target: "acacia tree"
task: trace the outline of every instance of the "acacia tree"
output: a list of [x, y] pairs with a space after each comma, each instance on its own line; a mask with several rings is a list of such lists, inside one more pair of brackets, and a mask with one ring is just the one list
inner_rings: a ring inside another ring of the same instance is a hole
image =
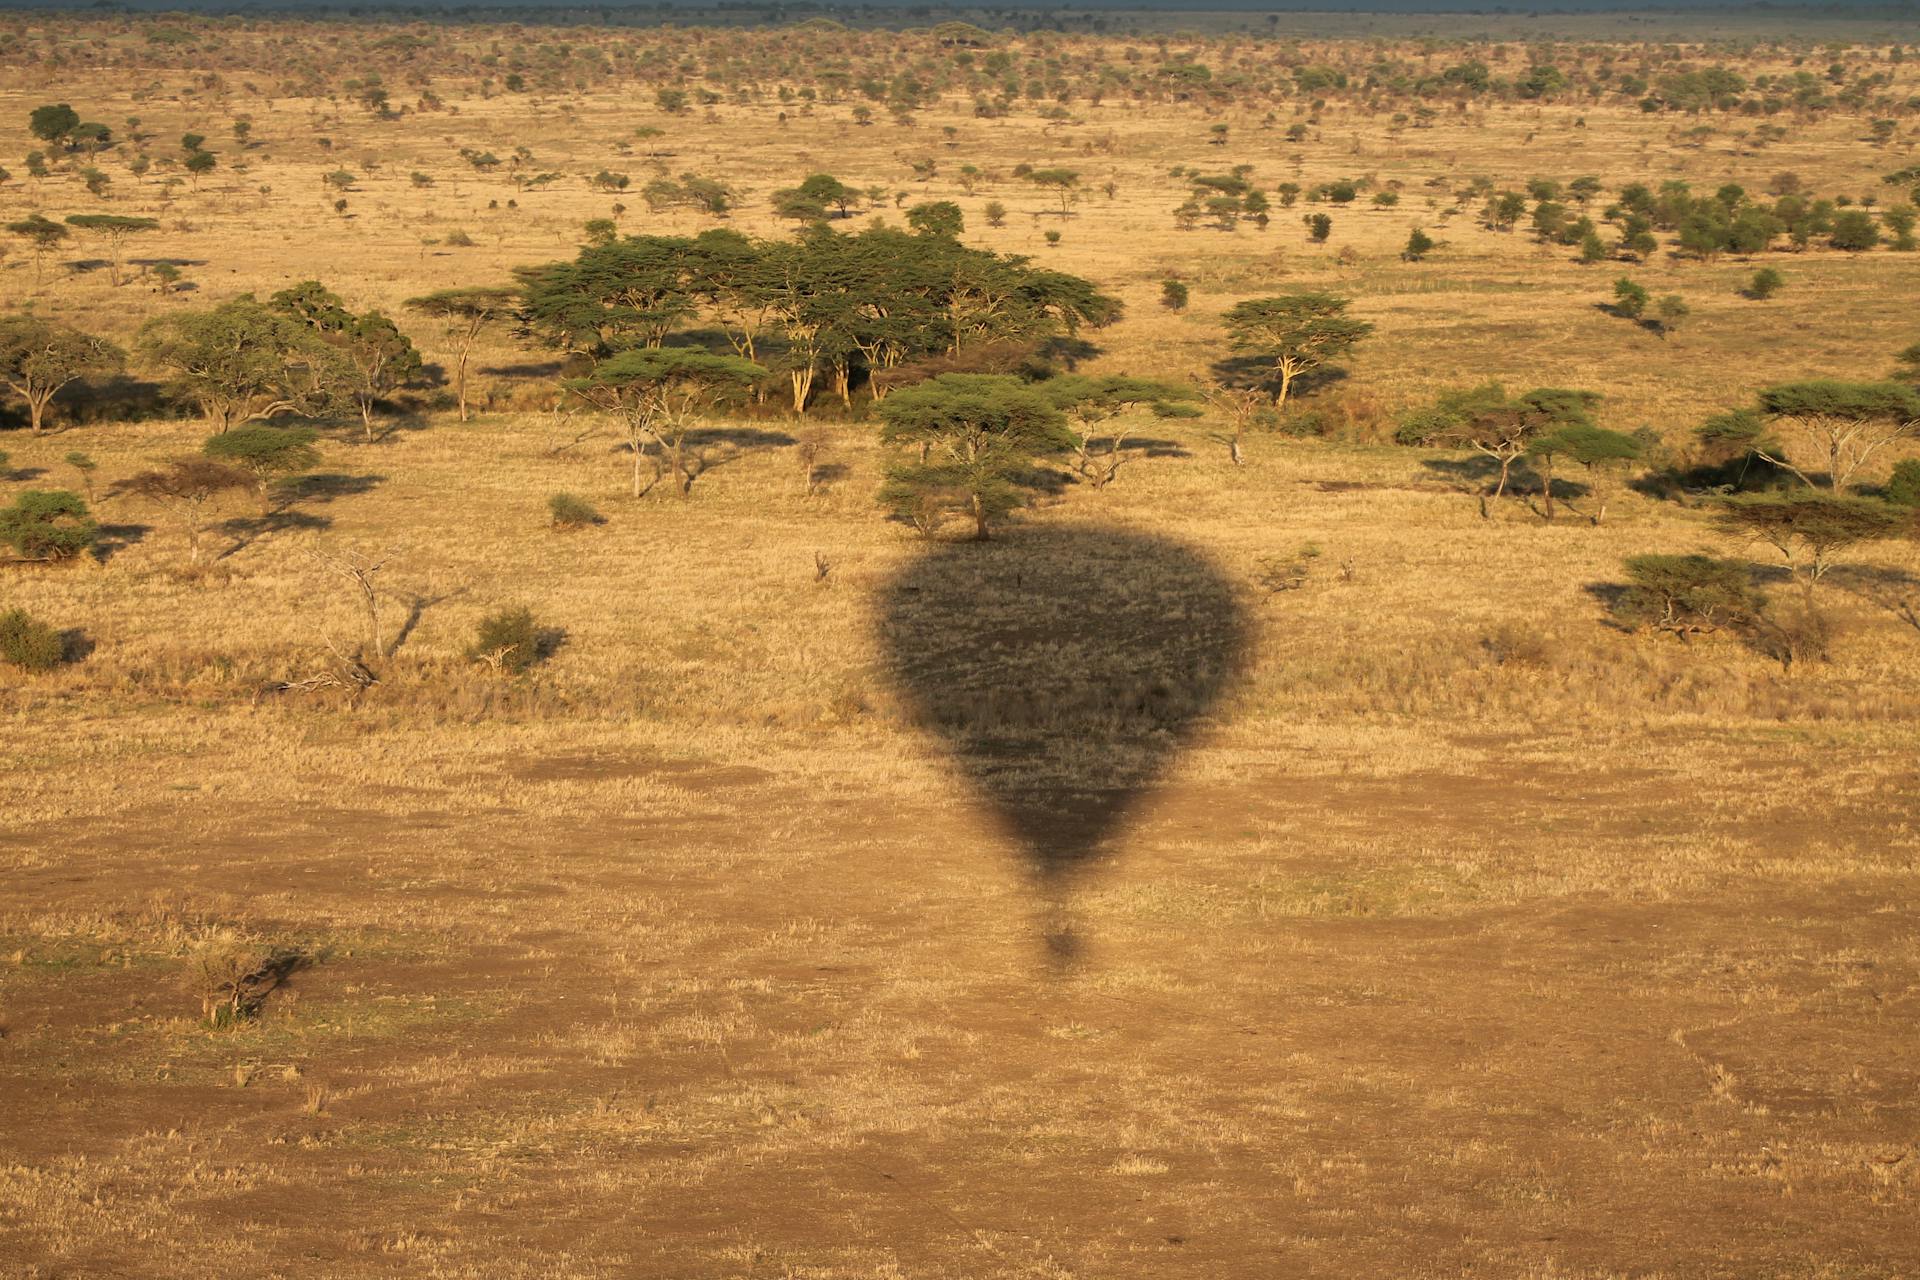
[[1571, 421], [1532, 439], [1526, 453], [1541, 460], [1543, 477], [1544, 517], [1550, 523], [1554, 518], [1553, 471], [1556, 460], [1565, 457], [1585, 467], [1593, 479], [1598, 505], [1590, 520], [1595, 526], [1603, 522], [1608, 500], [1602, 485], [1605, 473], [1640, 457], [1643, 451], [1640, 441], [1627, 434], [1603, 428], [1586, 421]]
[[1722, 500], [1720, 523], [1730, 531], [1767, 542], [1777, 550], [1801, 586], [1809, 613], [1815, 609], [1815, 589], [1845, 551], [1864, 543], [1894, 537], [1911, 523], [1912, 513], [1882, 501], [1803, 489], [1784, 493], [1733, 495]]
[[898, 460], [889, 467], [880, 501], [930, 534], [947, 513], [964, 513], [973, 520], [975, 539], [989, 539], [991, 522], [1024, 504], [1036, 460], [1071, 450], [1075, 441], [1064, 414], [1041, 393], [1016, 378], [1007, 375], [945, 374], [891, 394], [881, 406], [883, 444], [918, 449], [919, 461]]
[[349, 394], [361, 418], [365, 435], [371, 439], [374, 409], [378, 400], [394, 392], [420, 374], [424, 364], [409, 338], [387, 316], [376, 310], [357, 314], [346, 307], [343, 300], [317, 281], [309, 280], [273, 295], [272, 305], [297, 318], [343, 355], [353, 374]]
[[26, 218], [5, 224], [7, 231], [26, 240], [34, 257], [36, 287], [42, 282], [45, 257], [56, 249], [68, 238], [69, 231], [61, 224], [36, 213]]
[[1147, 407], [1160, 417], [1191, 417], [1195, 412], [1191, 405], [1200, 395], [1192, 388], [1173, 383], [1116, 375], [1101, 376], [1067, 375], [1037, 383], [1035, 389], [1069, 417], [1073, 438], [1070, 461], [1073, 470], [1097, 491], [1112, 483], [1124, 465], [1142, 455], [1139, 450], [1129, 447], [1129, 432], [1117, 426], [1104, 436], [1092, 435], [1093, 430], [1115, 421], [1130, 410]]
[[[641, 466], [649, 442], [657, 448], [671, 473], [679, 496], [686, 497], [700, 469], [699, 460], [688, 455], [688, 438], [697, 423], [696, 410], [725, 390], [746, 388], [768, 374], [764, 367], [740, 358], [686, 348], [645, 348], [614, 354], [585, 376], [566, 380], [562, 387], [587, 403], [618, 416], [624, 421], [632, 457], [632, 496], [638, 498], [653, 486], [643, 485]], [[656, 462], [655, 481], [660, 477]]]
[[220, 432], [244, 423], [290, 413], [320, 417], [346, 407], [355, 383], [355, 371], [345, 356], [295, 316], [244, 295], [214, 308], [177, 313], [149, 321], [141, 330], [139, 347], [145, 358], [169, 372], [168, 391], [177, 399], [195, 403]]
[[474, 286], [442, 291], [406, 300], [402, 305], [410, 310], [442, 319], [457, 348], [454, 376], [454, 388], [461, 422], [470, 421], [470, 412], [467, 391], [467, 373], [473, 348], [486, 327], [513, 314], [518, 302], [518, 291], [506, 286]]
[[263, 516], [270, 511], [270, 487], [275, 479], [307, 471], [319, 463], [320, 455], [313, 445], [317, 435], [311, 428], [279, 426], [261, 423], [236, 428], [210, 437], [202, 446], [203, 455], [248, 473], [257, 491]]
[[[1794, 427], [1811, 448], [1825, 455], [1828, 488], [1836, 493], [1846, 488], [1866, 461], [1897, 440], [1920, 436], [1920, 392], [1895, 382], [1850, 382], [1821, 380], [1768, 387], [1759, 393], [1760, 408], [1775, 421]], [[1784, 458], [1757, 451], [1763, 458], [1793, 473], [1811, 486], [1814, 482], [1807, 473]]]
[[107, 247], [110, 283], [116, 288], [121, 284], [120, 267], [124, 243], [129, 236], [158, 229], [160, 224], [157, 219], [135, 216], [103, 214], [78, 214], [68, 216], [65, 220], [67, 224], [77, 229], [100, 238]]
[[132, 496], [152, 503], [173, 516], [187, 540], [190, 564], [200, 563], [208, 511], [226, 494], [254, 487], [252, 477], [245, 471], [209, 457], [190, 457], [134, 475], [113, 485], [109, 492], [115, 496]]
[[1589, 414], [1601, 397], [1589, 392], [1542, 387], [1510, 400], [1500, 383], [1488, 383], [1476, 388], [1446, 393], [1431, 407], [1409, 417], [1395, 434], [1400, 443], [1471, 449], [1499, 466], [1494, 492], [1480, 497], [1480, 514], [1488, 519], [1510, 483], [1512, 467], [1542, 436], [1572, 428], [1598, 431]]
[[1304, 292], [1239, 302], [1223, 316], [1233, 349], [1271, 364], [1276, 387], [1274, 401], [1277, 410], [1284, 407], [1295, 379], [1346, 353], [1374, 331], [1372, 323], [1345, 315], [1350, 301], [1328, 293]]
[[20, 396], [27, 406], [30, 428], [35, 435], [43, 432], [48, 406], [61, 389], [81, 379], [112, 376], [125, 368], [125, 353], [108, 341], [27, 313], [0, 318], [0, 382]]

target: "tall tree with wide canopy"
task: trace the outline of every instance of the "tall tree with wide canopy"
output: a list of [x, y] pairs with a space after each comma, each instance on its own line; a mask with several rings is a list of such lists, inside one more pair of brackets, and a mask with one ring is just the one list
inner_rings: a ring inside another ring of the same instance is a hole
[[717, 355], [696, 348], [641, 348], [622, 352], [602, 361], [590, 374], [565, 381], [564, 388], [587, 403], [622, 418], [632, 453], [632, 497], [641, 497], [652, 484], [643, 485], [641, 469], [647, 443], [658, 447], [681, 497], [686, 497], [699, 471], [687, 452], [688, 436], [697, 424], [696, 411], [725, 391], [744, 389], [768, 374], [764, 367], [738, 357]]
[[272, 295], [272, 305], [300, 320], [344, 356], [353, 373], [350, 396], [362, 420], [364, 433], [371, 439], [375, 404], [421, 374], [424, 364], [411, 341], [390, 318], [376, 310], [355, 314], [339, 296], [312, 279]]
[[[1874, 456], [1898, 440], [1920, 436], [1920, 392], [1896, 382], [1853, 382], [1817, 380], [1769, 387], [1759, 392], [1759, 406], [1772, 420], [1796, 430], [1811, 450], [1825, 456], [1827, 488], [1837, 493], [1847, 488], [1861, 468]], [[1786, 458], [1762, 452], [1758, 454], [1813, 485], [1813, 478]]]
[[671, 331], [694, 315], [697, 307], [687, 279], [693, 242], [684, 237], [635, 236], [583, 248], [573, 261], [517, 271], [522, 283], [523, 312], [528, 328], [554, 346], [598, 357], [639, 347], [659, 347]]
[[0, 318], [0, 381], [26, 403], [31, 431], [37, 435], [43, 431], [48, 409], [54, 397], [65, 387], [86, 378], [113, 376], [125, 369], [125, 353], [107, 340], [25, 313]]
[[129, 236], [159, 229], [159, 221], [153, 218], [125, 215], [99, 214], [78, 214], [68, 216], [65, 220], [67, 224], [83, 232], [99, 237], [107, 247], [110, 283], [117, 288], [121, 284], [120, 269], [124, 245]]
[[454, 389], [460, 420], [467, 423], [471, 417], [467, 388], [467, 374], [473, 349], [485, 328], [515, 314], [520, 300], [520, 291], [510, 286], [473, 286], [443, 291], [408, 299], [402, 305], [413, 312], [442, 319], [456, 346]]
[[176, 313], [151, 320], [142, 328], [138, 345], [143, 356], [169, 373], [168, 390], [175, 398], [196, 403], [218, 431], [288, 413], [320, 417], [345, 408], [351, 402], [358, 375], [346, 356], [304, 321], [283, 308], [264, 305], [248, 294], [213, 308]]
[[1272, 364], [1276, 407], [1283, 409], [1296, 379], [1345, 354], [1374, 331], [1372, 323], [1346, 315], [1350, 300], [1322, 292], [1304, 292], [1239, 302], [1222, 317], [1234, 350]]

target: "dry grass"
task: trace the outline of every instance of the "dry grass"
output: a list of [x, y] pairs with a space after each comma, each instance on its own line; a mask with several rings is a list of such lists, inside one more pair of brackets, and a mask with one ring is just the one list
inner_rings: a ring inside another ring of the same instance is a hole
[[[1636, 551], [1736, 550], [1691, 509], [1626, 494], [1599, 528], [1511, 511], [1491, 522], [1427, 454], [1365, 442], [1407, 404], [1482, 379], [1602, 390], [1609, 424], [1670, 435], [1777, 376], [1877, 374], [1913, 332], [1920, 259], [1811, 253], [1785, 260], [1789, 290], [1767, 305], [1733, 295], [1750, 264], [1655, 263], [1633, 274], [1693, 302], [1694, 324], [1667, 343], [1594, 311], [1612, 276], [1426, 206], [1429, 178], [1691, 177], [1699, 187], [1794, 169], [1819, 190], [1860, 190], [1893, 159], [1834, 118], [1754, 154], [1725, 131], [1702, 149], [1676, 145], [1670, 119], [1608, 109], [1505, 108], [1395, 135], [1384, 118], [1331, 109], [1306, 148], [1229, 113], [1235, 144], [1212, 156], [1199, 113], [1110, 104], [1065, 127], [974, 119], [953, 102], [906, 131], [823, 108], [778, 130], [736, 108], [668, 122], [672, 168], [714, 172], [759, 195], [732, 224], [770, 234], [763, 196], [812, 168], [963, 204], [972, 240], [1091, 275], [1130, 303], [1096, 367], [1186, 377], [1220, 354], [1217, 311], [1276, 286], [1337, 288], [1380, 328], [1338, 392], [1353, 440], [1306, 444], [1259, 437], [1237, 470], [1204, 422], [1142, 425], [1185, 449], [1032, 513], [1028, 529], [1111, 525], [1174, 539], [1214, 560], [1251, 618], [1246, 674], [1100, 859], [1042, 893], [1027, 859], [909, 718], [877, 643], [876, 595], [922, 547], [873, 506], [881, 458], [865, 422], [829, 424], [838, 478], [810, 499], [790, 446], [756, 448], [703, 476], [688, 499], [627, 500], [611, 433], [552, 457], [546, 381], [483, 373], [493, 409], [466, 427], [437, 412], [372, 444], [330, 434], [321, 472], [347, 479], [294, 504], [316, 527], [272, 530], [190, 575], [181, 534], [127, 502], [105, 508], [121, 544], [103, 564], [7, 571], [0, 597], [91, 641], [87, 659], [41, 677], [0, 673], [0, 1275], [449, 1276], [1898, 1276], [1920, 1269], [1914, 798], [1919, 633], [1883, 602], [1833, 589], [1846, 629], [1835, 663], [1792, 673], [1726, 639], [1685, 646], [1612, 631], [1590, 591]], [[460, 117], [382, 123], [316, 100], [253, 101], [253, 168], [181, 192], [140, 256], [194, 258], [199, 293], [173, 301], [90, 274], [36, 293], [17, 255], [0, 269], [0, 291], [125, 339], [147, 314], [318, 276], [358, 305], [383, 305], [565, 254], [609, 201], [574, 180], [532, 195], [469, 174], [447, 143], [531, 147], [545, 169], [646, 168], [604, 145], [658, 114], [611, 93], [559, 110], [527, 98], [462, 99]], [[1173, 231], [1174, 164], [1246, 161], [1266, 183], [1371, 174], [1405, 184], [1398, 210], [1342, 213], [1325, 251], [1282, 216], [1268, 232]], [[0, 153], [23, 152], [25, 109], [53, 95], [166, 138], [220, 119], [132, 77], [35, 69], [0, 88]], [[370, 691], [265, 692], [321, 670], [362, 625], [352, 598], [306, 551], [391, 549], [385, 627], [406, 636]], [[11, 466], [57, 479], [72, 448], [100, 461], [99, 485], [200, 444], [197, 423], [91, 422], [39, 441], [9, 432]], [[314, 962], [231, 1027], [205, 1025], [194, 957], [233, 940], [298, 950]], [[1003, 173], [1020, 161], [1073, 163], [1120, 194], [1088, 197], [1049, 251], [1039, 196], [1014, 182], [913, 184], [905, 159], [925, 153]], [[520, 603], [566, 635], [553, 657], [516, 682], [463, 657], [481, 616]], [[77, 185], [0, 186], [0, 218], [83, 207]], [[1311, 540], [1325, 550], [1301, 589], [1265, 595], [1260, 565]], [[372, 151], [380, 161], [336, 219], [318, 175]], [[544, 502], [562, 490], [594, 503], [607, 525], [555, 533]], [[1449, 243], [1424, 265], [1396, 260], [1415, 222]], [[1161, 311], [1158, 281], [1175, 271], [1195, 285], [1189, 313]], [[158, 214], [157, 191], [123, 179], [111, 207]], [[1068, 962], [1041, 945], [1066, 915], [1084, 948]], [[1860, 558], [1890, 572], [1920, 572], [1905, 543]], [[1002, 231], [977, 216], [989, 198], [1017, 209]], [[478, 246], [428, 245], [460, 226]], [[501, 344], [483, 368], [530, 358]]]

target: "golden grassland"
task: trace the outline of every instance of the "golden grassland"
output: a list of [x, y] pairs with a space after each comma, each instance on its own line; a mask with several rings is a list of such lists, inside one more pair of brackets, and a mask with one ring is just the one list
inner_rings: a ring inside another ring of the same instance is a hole
[[[1443, 456], [1384, 444], [1396, 414], [1443, 388], [1488, 380], [1600, 390], [1606, 424], [1669, 437], [1774, 379], [1880, 375], [1916, 333], [1920, 255], [1783, 255], [1788, 289], [1766, 304], [1735, 294], [1756, 263], [1654, 261], [1630, 274], [1693, 305], [1691, 323], [1665, 341], [1596, 310], [1618, 273], [1442, 213], [1467, 175], [1747, 183], [1790, 169], [1817, 191], [1861, 193], [1912, 155], [1862, 142], [1859, 119], [1817, 120], [1756, 151], [1734, 121], [1697, 147], [1667, 118], [1602, 108], [1504, 107], [1415, 131], [1331, 108], [1302, 147], [1233, 114], [1226, 148], [1180, 108], [1084, 107], [1068, 125], [925, 110], [913, 129], [736, 109], [670, 119], [628, 97], [461, 99], [459, 116], [382, 122], [314, 100], [249, 104], [257, 149], [222, 148], [218, 120], [116, 75], [57, 81], [87, 117], [214, 136], [226, 166], [170, 201], [118, 171], [107, 208], [164, 217], [137, 257], [188, 259], [197, 291], [169, 298], [89, 272], [38, 286], [18, 251], [0, 269], [6, 298], [126, 341], [146, 316], [316, 277], [364, 308], [566, 255], [610, 203], [579, 175], [650, 167], [610, 144], [654, 123], [667, 169], [718, 175], [752, 193], [730, 226], [777, 235], [764, 196], [813, 170], [963, 205], [970, 240], [1090, 276], [1129, 303], [1090, 369], [1189, 377], [1223, 354], [1216, 315], [1237, 299], [1299, 286], [1341, 291], [1379, 330], [1323, 399], [1347, 425], [1339, 444], [1258, 437], [1235, 469], [1209, 420], [1140, 423], [1174, 452], [1041, 504], [1007, 538], [1093, 525], [1154, 532], [1204, 553], [1240, 595], [1251, 628], [1245, 674], [1098, 861], [1057, 884], [1085, 949], [1069, 963], [1045, 950], [1050, 893], [935, 743], [910, 727], [878, 646], [877, 593], [923, 546], [873, 504], [883, 458], [867, 421], [828, 421], [836, 477], [810, 499], [780, 418], [677, 498], [627, 499], [616, 439], [550, 415], [551, 380], [483, 372], [490, 408], [469, 425], [431, 410], [371, 441], [329, 431], [302, 527], [267, 530], [192, 574], [179, 530], [124, 498], [102, 508], [119, 544], [101, 564], [6, 571], [0, 601], [87, 635], [84, 661], [0, 685], [0, 1275], [524, 1277], [1693, 1276], [1896, 1277], [1920, 1269], [1915, 873], [1916, 548], [1887, 543], [1824, 591], [1845, 626], [1834, 662], [1790, 671], [1724, 638], [1689, 645], [1612, 630], [1594, 593], [1637, 551], [1740, 551], [1695, 508], [1623, 493], [1601, 526], [1511, 509], [1486, 522]], [[1397, 209], [1340, 211], [1322, 249], [1283, 211], [1267, 231], [1174, 231], [1175, 166], [1248, 163], [1263, 184], [1368, 175], [1403, 184]], [[358, 636], [354, 603], [307, 550], [389, 551], [385, 627], [406, 637], [366, 695], [267, 693]], [[201, 423], [140, 420], [5, 437], [15, 488], [61, 482], [70, 449], [99, 460], [99, 485], [200, 445]], [[208, 1029], [191, 974], [246, 939], [306, 958], [254, 1022]], [[566, 642], [528, 677], [502, 681], [463, 657], [480, 616], [524, 602]], [[568, 181], [527, 194], [467, 171], [457, 147], [522, 145]], [[1017, 162], [1072, 164], [1094, 189], [1065, 220], [1008, 172]], [[0, 185], [0, 217], [94, 207], [76, 182]], [[1261, 562], [1312, 541], [1324, 552], [1301, 590], [1261, 592]], [[27, 149], [22, 123], [49, 83], [0, 88], [0, 155]], [[546, 527], [545, 497], [561, 490], [593, 500], [609, 523], [566, 535]], [[627, 197], [626, 230], [699, 230]], [[361, 176], [340, 218], [320, 175], [343, 165]], [[1414, 224], [1446, 243], [1423, 264], [1397, 258]], [[477, 363], [495, 369], [547, 358], [499, 341]], [[1194, 285], [1186, 313], [1157, 306], [1169, 274]], [[964, 162], [996, 175], [967, 196], [951, 175]], [[406, 321], [432, 357], [448, 354], [431, 326]]]

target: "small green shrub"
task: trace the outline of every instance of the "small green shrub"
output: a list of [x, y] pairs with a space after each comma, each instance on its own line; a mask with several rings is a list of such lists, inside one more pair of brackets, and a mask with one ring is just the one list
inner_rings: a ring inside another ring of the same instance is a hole
[[1903, 506], [1920, 507], [1920, 459], [1908, 459], [1900, 462], [1894, 468], [1885, 490], [1885, 496], [1888, 501]]
[[1167, 279], [1162, 282], [1161, 305], [1170, 311], [1183, 311], [1188, 304], [1190, 293], [1187, 285], [1179, 280]]
[[572, 530], [605, 523], [605, 517], [587, 501], [573, 494], [563, 492], [551, 495], [547, 501], [553, 527], [563, 530]]
[[65, 646], [61, 635], [52, 628], [34, 619], [24, 609], [14, 609], [0, 614], [0, 659], [30, 671], [45, 671], [57, 666], [65, 657]]
[[99, 535], [98, 525], [92, 518], [85, 501], [77, 494], [64, 490], [26, 490], [8, 507], [0, 509], [0, 542], [10, 545], [20, 557], [33, 560], [60, 560], [81, 554], [94, 544]]
[[478, 626], [475, 640], [467, 653], [471, 659], [485, 663], [496, 671], [520, 675], [548, 655], [551, 647], [551, 632], [540, 626], [529, 608], [523, 606], [501, 610], [484, 618]]

